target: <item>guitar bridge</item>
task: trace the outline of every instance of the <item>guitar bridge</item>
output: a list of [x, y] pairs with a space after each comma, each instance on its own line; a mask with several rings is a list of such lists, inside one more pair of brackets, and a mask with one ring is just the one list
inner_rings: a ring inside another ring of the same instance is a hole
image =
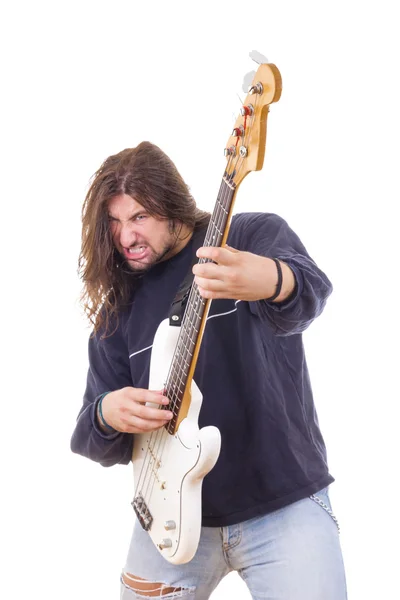
[[153, 517], [148, 509], [145, 501], [142, 495], [138, 494], [133, 500], [131, 504], [142, 527], [146, 532], [150, 529], [153, 521]]

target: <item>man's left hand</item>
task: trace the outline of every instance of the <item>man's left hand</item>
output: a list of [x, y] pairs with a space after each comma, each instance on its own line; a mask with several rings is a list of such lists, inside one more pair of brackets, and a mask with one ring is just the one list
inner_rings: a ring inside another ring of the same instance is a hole
[[200, 295], [207, 299], [215, 299], [219, 298], [252, 301], [266, 299], [274, 294], [277, 282], [277, 267], [272, 259], [256, 255], [249, 252], [239, 251], [228, 246], [222, 247], [202, 247], [197, 252], [197, 257], [211, 259], [213, 263], [196, 264], [193, 268]]

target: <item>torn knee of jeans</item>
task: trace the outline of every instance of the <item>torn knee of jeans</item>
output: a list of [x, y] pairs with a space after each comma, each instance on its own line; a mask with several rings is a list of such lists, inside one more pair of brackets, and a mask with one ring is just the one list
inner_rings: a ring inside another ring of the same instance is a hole
[[171, 600], [178, 598], [185, 598], [194, 593], [195, 588], [184, 588], [172, 586], [168, 584], [160, 582], [146, 580], [127, 572], [123, 572], [121, 576], [121, 581], [124, 586], [135, 593], [137, 598], [147, 598], [156, 597]]

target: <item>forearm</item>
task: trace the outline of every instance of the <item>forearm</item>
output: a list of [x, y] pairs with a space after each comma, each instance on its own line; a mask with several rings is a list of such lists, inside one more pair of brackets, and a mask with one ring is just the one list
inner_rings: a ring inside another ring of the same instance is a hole
[[[234, 216], [231, 229], [235, 233], [227, 240], [244, 253], [250, 253], [258, 258], [251, 260], [253, 268], [247, 264], [243, 271], [247, 273], [246, 294], [240, 293], [235, 297], [249, 301], [250, 310], [259, 317], [268, 322], [276, 335], [287, 335], [301, 333], [322, 311], [326, 301], [332, 290], [332, 286], [328, 278], [312, 259], [298, 236], [280, 216], [272, 214], [251, 213]], [[278, 260], [282, 270], [282, 288], [278, 296], [273, 301], [267, 300], [274, 296], [278, 279], [277, 266], [274, 259]]]
[[106, 392], [99, 398], [94, 415], [96, 426], [105, 434], [111, 435], [117, 431], [112, 426], [108, 424], [104, 418], [102, 407], [103, 398], [111, 392]]
[[89, 404], [84, 407], [79, 416], [71, 440], [71, 448], [72, 452], [79, 454], [88, 458], [105, 466], [111, 466], [118, 463], [125, 464], [130, 463], [133, 446], [133, 435], [116, 431], [113, 433], [105, 430], [97, 416], [98, 410], [98, 398], [94, 402]]
[[[281, 260], [279, 260], [282, 278], [279, 295], [271, 302], [278, 303], [286, 301], [294, 292], [296, 285], [296, 280], [293, 271], [286, 263]], [[279, 282], [279, 274], [277, 266], [274, 260], [270, 258], [262, 257], [265, 264], [265, 279], [266, 283], [265, 294], [262, 299], [267, 299], [272, 297], [276, 293]]]
[[[286, 335], [302, 333], [322, 311], [332, 290], [332, 285], [327, 277], [309, 257], [298, 255], [281, 261], [283, 272], [285, 264], [287, 268], [283, 274], [283, 285], [282, 294], [273, 303], [266, 300], [251, 304], [251, 310], [259, 316], [269, 322], [277, 335]], [[285, 285], [285, 272], [288, 279]]]

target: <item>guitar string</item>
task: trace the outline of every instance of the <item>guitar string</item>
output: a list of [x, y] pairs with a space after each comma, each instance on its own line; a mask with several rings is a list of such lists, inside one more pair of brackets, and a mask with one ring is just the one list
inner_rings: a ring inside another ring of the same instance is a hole
[[[222, 230], [226, 228], [222, 226], [222, 222], [223, 224], [224, 218], [220, 223], [220, 215], [218, 215], [218, 210], [220, 213], [220, 208], [222, 208], [225, 213], [228, 214], [228, 213], [229, 212], [224, 209], [228, 207], [223, 207], [219, 201], [220, 199], [220, 193], [217, 198], [217, 221]], [[233, 181], [233, 175], [236, 168], [237, 173], [238, 172], [239, 172], [243, 162], [243, 158], [239, 154], [233, 173], [228, 177], [228, 181], [230, 178], [230, 183], [234, 182]], [[243, 144], [245, 144], [245, 141], [251, 130], [254, 118], [255, 110], [254, 111], [249, 120], [250, 120], [250, 125], [246, 127], [245, 126], [244, 135], [245, 133]], [[211, 218], [211, 222], [221, 237], [221, 240], [223, 236], [223, 232], [220, 232], [217, 225], [216, 225], [214, 217], [215, 209], [214, 212]], [[223, 192], [222, 197], [227, 190], [227, 194], [224, 195], [231, 196], [231, 194], [230, 190], [225, 187], [224, 189], [222, 183], [221, 186], [220, 190], [223, 189]], [[173, 403], [173, 409], [175, 409], [177, 404], [179, 402], [179, 398], [178, 394], [176, 399]], [[193, 308], [193, 298], [189, 297], [188, 304], [192, 306]], [[210, 240], [207, 240], [208, 233], [210, 228], [208, 228], [206, 236], [207, 244], [210, 245]], [[182, 345], [182, 342], [179, 346], [180, 338], [178, 341], [179, 351], [181, 350], [180, 346]], [[182, 326], [188, 322], [185, 319], [185, 322], [181, 324], [183, 325]], [[225, 177], [225, 173], [224, 175], [223, 182], [226, 181]], [[183, 343], [185, 346], [185, 340], [183, 336]], [[182, 373], [180, 373], [176, 375], [178, 376], [179, 379], [181, 374]], [[200, 297], [201, 304], [205, 304], [202, 302], [202, 298]], [[197, 287], [196, 289], [197, 295], [199, 295]], [[196, 305], [199, 299], [199, 298], [196, 298]], [[183, 373], [186, 378], [187, 373], [183, 372]], [[202, 262], [206, 262], [205, 258]], [[226, 172], [227, 174], [228, 168], [228, 167], [227, 167]], [[176, 362], [171, 363], [176, 365]], [[185, 383], [182, 380], [181, 381], [181, 383]], [[256, 102], [258, 98], [259, 97], [256, 97]], [[238, 168], [239, 163], [240, 163], [240, 167]], [[211, 237], [215, 238], [215, 235]], [[219, 241], [217, 245], [219, 245], [220, 241]], [[168, 397], [170, 397], [170, 394], [168, 394]], [[200, 314], [198, 316], [201, 318]], [[189, 365], [188, 369], [189, 367], [190, 369], [190, 363]], [[223, 199], [224, 201], [225, 203], [225, 199]], [[185, 329], [184, 327], [184, 331], [185, 333]], [[186, 349], [187, 351], [187, 347], [186, 345]], [[201, 263], [201, 261], [198, 262]], [[239, 159], [241, 158], [242, 160]], [[187, 330], [186, 333], [187, 335]], [[168, 407], [163, 407], [166, 408]]]
[[[154, 444], [153, 447], [149, 447], [148, 451], [150, 451], [150, 460], [148, 461], [147, 474], [150, 467], [150, 478], [153, 473], [153, 489], [157, 479], [159, 483], [161, 483], [157, 476], [157, 472], [161, 465], [160, 455], [158, 451], [154, 452], [156, 449]], [[218, 211], [219, 213], [221, 207], [224, 211], [226, 215], [229, 212], [224, 209], [228, 207], [222, 206], [220, 200], [221, 200], [225, 203], [224, 195], [229, 198], [232, 194], [231, 190], [230, 190], [227, 185], [223, 191], [228, 193], [226, 194], [223, 193], [221, 198], [218, 196], [217, 203], [217, 219], [216, 219], [222, 229], [221, 225], [224, 219], [223, 217], [221, 223], [219, 223], [221, 216], [222, 215], [218, 215]], [[161, 438], [159, 445], [160, 446], [162, 442], [162, 438], [164, 438], [164, 449], [167, 438], [167, 433], [164, 428], [162, 436], [156, 435], [156, 441]], [[215, 209], [211, 219], [214, 228], [215, 226], [218, 232], [218, 228], [215, 223], [214, 217]], [[174, 406], [173, 407], [173, 413], [176, 406], [180, 396], [176, 396], [178, 397], [173, 401]], [[186, 325], [187, 321], [186, 319], [185, 322], [184, 333], [186, 333], [186, 337], [188, 337], [187, 329]], [[210, 240], [207, 240], [207, 234], [206, 239], [205, 245], [210, 245]], [[149, 442], [149, 446], [151, 446], [152, 437], [155, 436], [151, 436]], [[147, 493], [143, 494], [146, 498], [148, 495], [148, 485], [147, 487]], [[232, 176], [229, 176], [230, 182], [232, 182], [233, 178]], [[193, 306], [192, 302], [194, 301], [192, 297], [192, 301], [189, 305]], [[156, 468], [152, 468], [152, 462]], [[204, 263], [207, 259], [202, 259]], [[194, 325], [193, 323], [189, 324], [193, 327]], [[179, 379], [182, 374], [178, 374]], [[186, 341], [182, 342], [185, 346]], [[182, 378], [180, 383], [184, 384], [183, 383]], [[169, 407], [163, 407], [160, 407], [166, 409]], [[198, 289], [194, 290], [199, 294], [198, 293]], [[225, 182], [225, 175], [223, 180]], [[238, 159], [237, 163], [238, 165], [239, 160]], [[161, 451], [161, 455], [164, 453]], [[201, 315], [197, 315], [198, 317]], [[158, 434], [158, 430], [156, 433]], [[179, 338], [178, 341], [179, 344]], [[170, 395], [167, 396], [170, 397]], [[212, 227], [211, 230], [212, 232]], [[220, 239], [219, 242], [220, 244]], [[201, 318], [200, 321], [201, 323]], [[183, 338], [184, 340], [184, 335]], [[186, 348], [187, 350], [187, 345]], [[175, 364], [177, 363], [172, 363]], [[221, 236], [221, 232], [220, 233]]]
[[[149, 447], [146, 453], [149, 457], [147, 461], [147, 467], [144, 479], [148, 484], [144, 486], [142, 482], [143, 477], [139, 478], [138, 487], [141, 487], [141, 495], [144, 499], [145, 503], [149, 504], [156, 481], [161, 485], [162, 484], [157, 475], [169, 433], [164, 428], [152, 433], [149, 439]], [[167, 378], [167, 395], [172, 401], [169, 406], [176, 418], [179, 414], [175, 411], [179, 398], [178, 394], [182, 395], [182, 385], [183, 387], [182, 375], [186, 376], [185, 369], [182, 374], [182, 367], [177, 370], [171, 366], [178, 364], [173, 358], [171, 364], [169, 376]], [[192, 337], [188, 334], [188, 323], [191, 330], [193, 331], [194, 326], [187, 314], [187, 309], [182, 322], [182, 327], [175, 352], [175, 357], [179, 354], [184, 356], [184, 349], [191, 354], [187, 344], [188, 338]], [[221, 184], [222, 194], [220, 192], [219, 197], [225, 203], [224, 195], [229, 196], [225, 192], [223, 184]], [[210, 245], [209, 235], [206, 234], [204, 245]], [[191, 298], [189, 298], [187, 307], [193, 306], [193, 293]], [[197, 312], [193, 317], [196, 323], [199, 316]], [[180, 391], [171, 393], [172, 388], [176, 390], [177, 386]], [[211, 224], [207, 231], [211, 230], [212, 234], [213, 225]], [[221, 216], [217, 217], [218, 222], [221, 220]], [[219, 205], [217, 213], [221, 211]], [[176, 381], [177, 376], [179, 380], [178, 385]], [[161, 444], [163, 447], [160, 453]], [[160, 407], [166, 409], [169, 407]], [[215, 225], [215, 220], [212, 219]], [[214, 209], [213, 217], [215, 213]]]
[[[153, 489], [157, 479], [160, 484], [160, 481], [157, 476], [157, 472], [161, 466], [161, 462], [160, 458], [160, 454], [157, 450], [154, 455], [155, 446], [153, 446], [153, 449], [150, 449], [151, 457], [149, 462], [149, 466], [151, 466], [151, 462], [153, 461], [157, 469], [151, 469], [154, 475], [153, 480]], [[164, 437], [164, 443], [163, 445], [165, 449], [165, 445], [167, 438], [167, 433], [164, 428], [161, 436], [156, 435], [156, 439], [161, 438], [159, 445], [160, 446]], [[187, 328], [186, 326], [188, 319], [185, 319], [182, 324], [183, 328], [183, 332], [186, 333], [186, 337], [190, 337], [188, 334]], [[218, 212], [221, 207], [227, 215], [227, 211], [224, 208], [219, 201], [220, 199], [218, 196], [217, 200], [217, 204]], [[217, 230], [220, 236], [221, 233], [215, 223], [214, 217], [215, 209], [211, 219], [213, 225]], [[174, 406], [173, 407], [173, 413], [175, 413], [175, 409], [179, 400], [179, 396], [177, 394], [177, 398], [173, 402]], [[240, 158], [238, 156], [237, 162], [235, 168], [238, 173], [241, 170], [238, 168], [239, 162], [242, 163], [243, 159], [240, 162]], [[182, 343], [179, 345], [180, 340], [178, 337], [178, 342], [177, 349], [180, 353], [181, 349]], [[246, 127], [245, 132], [245, 137], [249, 132], [250, 127]], [[183, 343], [187, 351], [186, 341], [182, 335]], [[206, 241], [204, 245], [210, 245], [210, 240], [207, 240], [207, 234], [206, 237]], [[226, 189], [228, 197], [232, 195], [229, 189]], [[181, 374], [178, 374], [178, 378], [180, 378], [180, 383], [184, 384], [181, 378]], [[229, 176], [230, 182], [233, 182], [233, 175]], [[197, 331], [193, 323], [189, 325]], [[217, 211], [217, 222], [220, 218]], [[196, 313], [198, 318], [200, 317], [200, 324], [201, 322], [201, 316]], [[193, 306], [192, 302], [189, 302], [189, 307]], [[168, 407], [161, 406], [161, 408], [167, 409]], [[170, 398], [171, 391], [167, 394]], [[205, 304], [202, 299], [201, 300], [202, 304]], [[173, 360], [172, 364], [177, 364]], [[187, 373], [183, 372], [184, 375], [187, 376]], [[203, 259], [203, 262], [206, 262], [206, 259]], [[199, 294], [198, 293], [198, 289], [194, 290]], [[188, 367], [190, 370], [190, 362]], [[218, 246], [219, 244], [221, 240], [218, 241]], [[175, 387], [177, 385], [171, 384]], [[163, 453], [163, 449], [161, 454], [161, 457]], [[189, 354], [192, 355], [189, 350]], [[231, 161], [228, 161], [228, 165], [229, 163]], [[225, 180], [225, 175], [223, 180]], [[223, 219], [220, 225], [221, 226]], [[198, 262], [201, 263], [201, 260]], [[215, 238], [215, 234], [213, 237]], [[223, 234], [221, 238], [222, 240]], [[193, 301], [193, 297], [191, 300]], [[176, 374], [175, 377], [176, 380]], [[157, 433], [158, 435], [158, 430]], [[151, 442], [151, 437], [150, 440]]]
[[[141, 495], [148, 506], [156, 483], [163, 485], [156, 474], [161, 465], [161, 461], [164, 451], [168, 433], [164, 428], [161, 435], [159, 430], [150, 436], [148, 452], [151, 458], [147, 461], [146, 478], [148, 474], [149, 476], [145, 492], [143, 489]], [[210, 237], [214, 238], [215, 243], [215, 234], [212, 235], [214, 227], [218, 230], [217, 222], [220, 228], [224, 229], [222, 226], [223, 222], [227, 220], [227, 216], [230, 212], [226, 210], [227, 208], [226, 199], [230, 200], [232, 196], [232, 192], [228, 187], [221, 184], [222, 194], [220, 193], [218, 198], [216, 208], [210, 220], [211, 221], [206, 235], [204, 245], [211, 245]], [[188, 333], [188, 329], [187, 325], [188, 321], [192, 333], [195, 326], [185, 314], [182, 325], [184, 334], [179, 337], [175, 354], [179, 353], [184, 357], [184, 350], [192, 356], [192, 354], [188, 348], [187, 341], [192, 338]], [[188, 365], [184, 371], [181, 366], [178, 370], [170, 368], [170, 374], [172, 370], [172, 379], [174, 388], [183, 386], [182, 373], [186, 378], [188, 368], [190, 368], [190, 363], [185, 363]], [[199, 295], [197, 285], [196, 289], [192, 289], [192, 298], [189, 297], [187, 308], [193, 307], [193, 296]], [[172, 400], [172, 411], [176, 417], [179, 415], [175, 411], [179, 399], [179, 395], [175, 393], [176, 398]], [[201, 316], [196, 311], [192, 311], [195, 322], [201, 321]], [[171, 393], [171, 384], [167, 382], [166, 388], [170, 391], [166, 394], [169, 398], [175, 394]], [[173, 359], [171, 365], [179, 364]], [[177, 376], [180, 381], [176, 384]], [[204, 262], [210, 259], [202, 259]], [[160, 451], [160, 446], [163, 445], [161, 452]], [[149, 486], [151, 486], [151, 490], [149, 494]], [[203, 305], [206, 303], [201, 299]], [[182, 396], [182, 389], [179, 394]], [[217, 240], [219, 245], [221, 240]], [[164, 444], [161, 443], [164, 438]], [[158, 440], [158, 448], [156, 448]], [[185, 348], [182, 349], [182, 344]], [[167, 406], [162, 408], [167, 409]]]
[[[167, 436], [165, 429], [159, 430], [151, 434], [148, 440], [148, 447], [144, 456], [141, 470], [136, 487], [143, 487], [142, 480], [146, 481], [147, 477], [151, 477], [152, 471], [154, 474], [154, 483], [156, 479], [156, 471], [154, 471], [152, 463], [157, 464], [157, 459], [153, 457], [158, 455], [154, 455], [155, 446], [159, 438], [162, 437], [164, 432]], [[179, 339], [176, 347], [166, 382], [171, 378], [171, 372], [173, 369], [173, 365], [176, 364], [175, 359], [179, 344]], [[166, 406], [158, 406], [162, 409], [169, 409], [171, 404], [171, 389], [169, 392], [170, 405]], [[175, 410], [177, 402], [172, 397], [173, 408], [172, 412], [175, 413], [174, 408]], [[223, 189], [223, 182], [222, 180], [218, 197]], [[148, 483], [146, 492], [142, 493], [142, 496], [148, 494]], [[165, 437], [164, 447], [167, 438]], [[185, 321], [185, 317], [184, 315], [183, 324]], [[174, 414], [174, 418], [178, 416]], [[160, 431], [163, 433], [160, 435]]]
[[[180, 379], [180, 383], [184, 386], [184, 382], [181, 376], [187, 377], [190, 367], [190, 361], [193, 355], [188, 348], [187, 341], [192, 345], [191, 335], [194, 329], [198, 334], [195, 324], [201, 325], [201, 317], [193, 307], [193, 296], [197, 296], [196, 301], [196, 306], [200, 298], [200, 302], [203, 307], [206, 303], [199, 293], [197, 284], [193, 283], [190, 292], [184, 316], [182, 320], [182, 327], [178, 339], [177, 344], [171, 364], [165, 388], [170, 387], [167, 397], [171, 400], [170, 395], [172, 395], [172, 402], [167, 406], [159, 406], [159, 408], [166, 410], [171, 410], [171, 403], [174, 417], [178, 418], [179, 412], [175, 413], [177, 407], [183, 396], [182, 391], [178, 392], [172, 390], [171, 386], [180, 388], [180, 384], [176, 385], [176, 378]], [[215, 237], [220, 238], [215, 246], [219, 246], [223, 236], [219, 228], [224, 230], [226, 226], [222, 227], [226, 214], [226, 220], [229, 213], [226, 209], [229, 206], [224, 206], [221, 201], [225, 204], [226, 198], [231, 202], [235, 190], [231, 190], [229, 184], [234, 183], [233, 179], [240, 171], [245, 158], [238, 153], [236, 164], [232, 172], [228, 174], [230, 163], [234, 161], [232, 155], [228, 161], [217, 199], [216, 206], [210, 220], [210, 223], [205, 238], [204, 246], [211, 246], [211, 241], [208, 237], [209, 230], [211, 225], [211, 235], [213, 227], [218, 231], [212, 237], [215, 243]], [[154, 487], [156, 482], [163, 484], [158, 478], [157, 473], [161, 465], [161, 459], [164, 452], [166, 442], [170, 433], [166, 430], [167, 425], [152, 433], [149, 439], [148, 448], [143, 463], [137, 486], [140, 487], [140, 482], [146, 460], [146, 456], [150, 455], [146, 471], [145, 480], [150, 471], [150, 480], [148, 484], [146, 493], [141, 495], [147, 505], [150, 501]], [[173, 365], [181, 364], [174, 359], [179, 352], [184, 357], [184, 350], [182, 353], [182, 344], [187, 352], [186, 356], [190, 355], [189, 363], [184, 359], [188, 368], [182, 369], [181, 365], [178, 370]], [[255, 111], [249, 120], [251, 124], [245, 127], [243, 139], [243, 146], [252, 127]], [[153, 483], [149, 499], [145, 499], [148, 495], [151, 478]], [[206, 262], [213, 262], [209, 259], [200, 259], [198, 264], [203, 264]], [[189, 318], [186, 314], [190, 307], [192, 307], [192, 314]], [[190, 334], [187, 327], [188, 321], [190, 326]], [[155, 444], [150, 444], [155, 436]], [[215, 221], [219, 222], [219, 227], [217, 226]], [[189, 319], [193, 316], [194, 322]], [[158, 440], [158, 449], [155, 448]], [[213, 217], [216, 212], [216, 220]], [[159, 453], [161, 444], [163, 447]], [[220, 193], [222, 188], [222, 196]], [[174, 373], [170, 371], [177, 371]]]
[[[183, 395], [182, 388], [184, 385], [182, 378], [182, 374], [186, 377], [190, 368], [190, 364], [185, 360], [185, 349], [186, 355], [191, 354], [192, 347], [188, 348], [188, 340], [193, 347], [192, 337], [193, 329], [198, 332], [195, 325], [198, 324], [200, 315], [195, 310], [194, 321], [192, 323], [189, 314], [186, 310], [182, 322], [182, 326], [175, 353], [175, 360], [172, 360], [171, 365], [179, 364], [176, 359], [178, 353], [188, 367], [180, 372], [170, 368], [170, 375], [167, 379], [167, 396], [172, 400], [173, 406], [166, 407], [162, 405], [161, 409], [166, 409], [170, 408], [175, 416], [179, 414], [175, 411], [179, 397]], [[150, 456], [148, 463], [147, 475], [150, 467], [150, 477], [153, 473], [151, 496], [156, 482], [162, 484], [157, 475], [157, 472], [161, 465], [161, 459], [163, 455], [166, 442], [168, 438], [166, 428], [153, 433], [150, 439], [151, 448], [149, 448]], [[225, 200], [222, 196], [228, 196], [232, 195], [229, 189], [221, 183], [220, 192], [218, 198], [218, 205], [211, 218], [212, 224], [209, 229], [217, 229], [222, 240], [223, 232], [219, 231], [216, 221], [223, 230], [222, 224], [225, 220], [228, 212], [221, 203], [225, 204]], [[146, 491], [143, 495], [147, 498], [149, 497], [149, 487], [151, 484], [151, 479], [147, 485]], [[187, 306], [188, 312], [193, 306], [193, 297], [188, 302]], [[211, 245], [207, 235], [204, 245]], [[201, 297], [200, 299], [203, 305], [206, 304]], [[226, 215], [221, 214], [221, 208]], [[197, 285], [195, 291], [198, 295]], [[176, 377], [180, 380], [176, 383]], [[155, 469], [152, 468], [154, 463]]]
[[[197, 331], [196, 325], [199, 326], [201, 322], [201, 314], [197, 311], [202, 309], [206, 303], [199, 293], [196, 285], [192, 289], [187, 302], [187, 307], [186, 314], [184, 318], [182, 335], [177, 346], [177, 354], [179, 354], [183, 362], [174, 362], [174, 370], [170, 373], [169, 380], [170, 388], [172, 384], [172, 410], [177, 417], [178, 413], [175, 410], [183, 392], [182, 387], [185, 382], [181, 379], [186, 377], [190, 368], [190, 364], [193, 348], [192, 334], [194, 329]], [[219, 209], [218, 205], [218, 210], [214, 212], [210, 220], [210, 225], [207, 231], [203, 245], [207, 246], [211, 245], [211, 239], [216, 237], [213, 234], [213, 229], [216, 227], [215, 222], [217, 218], [218, 224], [221, 219], [218, 215]], [[199, 264], [205, 262], [205, 259], [200, 259]], [[174, 388], [178, 388], [178, 392], [174, 391]], [[188, 319], [188, 313], [191, 318], [193, 319]], [[222, 198], [220, 193], [219, 198]]]
[[[219, 229], [225, 229], [228, 213], [226, 203], [226, 198], [233, 195], [226, 183], [225, 173], [221, 186], [222, 192], [218, 194], [216, 206], [210, 220], [210, 225], [207, 231], [204, 246], [211, 246], [212, 242], [218, 247], [223, 236], [223, 232]], [[188, 354], [192, 355], [187, 345], [188, 338], [193, 346], [191, 339], [192, 330], [198, 331], [194, 325], [201, 325], [201, 316], [197, 312], [197, 306], [199, 302], [204, 306], [205, 302], [198, 292], [198, 288], [195, 284], [191, 291], [187, 303], [188, 308], [192, 308], [192, 313], [198, 316], [194, 323], [189, 323], [192, 329], [189, 333], [187, 326], [188, 321], [187, 317], [182, 323], [183, 334], [178, 342], [177, 349], [186, 363], [184, 349]], [[169, 377], [173, 387], [176, 387], [175, 382], [177, 378], [181, 380], [181, 383], [184, 383], [181, 378], [182, 373], [185, 378], [187, 374], [185, 371], [190, 368], [190, 362], [187, 369], [181, 369], [181, 372], [171, 373], [175, 377]], [[173, 413], [180, 399], [178, 394], [172, 390], [172, 396], [177, 396], [173, 401]], [[200, 259], [199, 264], [205, 263], [208, 259]], [[221, 237], [216, 244], [214, 243], [216, 238]], [[176, 362], [171, 364], [177, 365]]]
[[[187, 366], [184, 366], [176, 360], [172, 362], [166, 385], [167, 391], [167, 395], [171, 401], [169, 407], [176, 417], [178, 414], [175, 410], [184, 390], [180, 386], [185, 383], [182, 379], [182, 375], [186, 379], [190, 366], [190, 362], [192, 354], [193, 346], [192, 334], [194, 329], [198, 333], [196, 326], [201, 325], [201, 315], [197, 311], [199, 301], [201, 306], [205, 306], [205, 301], [200, 295], [196, 283], [190, 291], [184, 316], [182, 323], [181, 333], [179, 337], [176, 349], [176, 355], [180, 355], [180, 357]], [[213, 241], [215, 245], [215, 238], [218, 234], [213, 234], [213, 230], [217, 230], [222, 239], [223, 233], [219, 231], [218, 226], [222, 229], [222, 225], [228, 212], [225, 207], [221, 204], [220, 199], [225, 203], [226, 197], [230, 195], [222, 185], [222, 192], [218, 197], [216, 207], [210, 221], [209, 227], [205, 237], [204, 246], [211, 246]], [[198, 263], [205, 262], [206, 259], [200, 259]], [[224, 214], [221, 214], [221, 208]], [[189, 362], [185, 359], [189, 358]]]
[[[160, 429], [152, 433], [150, 437], [140, 476], [137, 484], [137, 488], [141, 488], [139, 493], [148, 507], [156, 481], [162, 485], [157, 475], [164, 452], [167, 437], [169, 434], [164, 427], [161, 434]], [[162, 406], [162, 409], [171, 408], [176, 418], [179, 414], [175, 412], [179, 399], [179, 395], [175, 393], [176, 399], [173, 392], [171, 395], [171, 384], [168, 380], [172, 380], [172, 385], [179, 388], [182, 386], [176, 384], [176, 378], [180, 378], [180, 383], [183, 384], [182, 377], [182, 368], [177, 370], [171, 366], [177, 364], [173, 357], [171, 364], [169, 376], [167, 378], [167, 383], [165, 387], [170, 391], [166, 394], [171, 400], [170, 396], [172, 395], [172, 408], [170, 401], [170, 405], [166, 407]], [[182, 325], [183, 327], [183, 336], [181, 330], [174, 356], [178, 353], [182, 353], [182, 344], [187, 348], [187, 341], [188, 331], [187, 324], [188, 322], [187, 313], [186, 309]], [[217, 215], [220, 210], [220, 204], [219, 200], [225, 203], [226, 198], [222, 196], [228, 197], [232, 194], [227, 193], [222, 181], [221, 185], [222, 193], [220, 193], [217, 200]], [[210, 245], [208, 233], [211, 227], [211, 234], [214, 225], [210, 224], [205, 239], [204, 245]], [[193, 306], [193, 288], [192, 288], [187, 307]], [[146, 462], [147, 466], [143, 481], [143, 470]], [[212, 218], [216, 212], [215, 209], [210, 221], [216, 222]], [[189, 321], [191, 328], [195, 325]], [[221, 216], [217, 217], [219, 223]], [[163, 447], [159, 453], [161, 444]], [[195, 321], [197, 319], [193, 314]], [[146, 483], [147, 478], [147, 485], [142, 485]], [[164, 445], [162, 443], [164, 437]], [[196, 313], [197, 317], [200, 316]], [[151, 489], [149, 494], [150, 485]]]

